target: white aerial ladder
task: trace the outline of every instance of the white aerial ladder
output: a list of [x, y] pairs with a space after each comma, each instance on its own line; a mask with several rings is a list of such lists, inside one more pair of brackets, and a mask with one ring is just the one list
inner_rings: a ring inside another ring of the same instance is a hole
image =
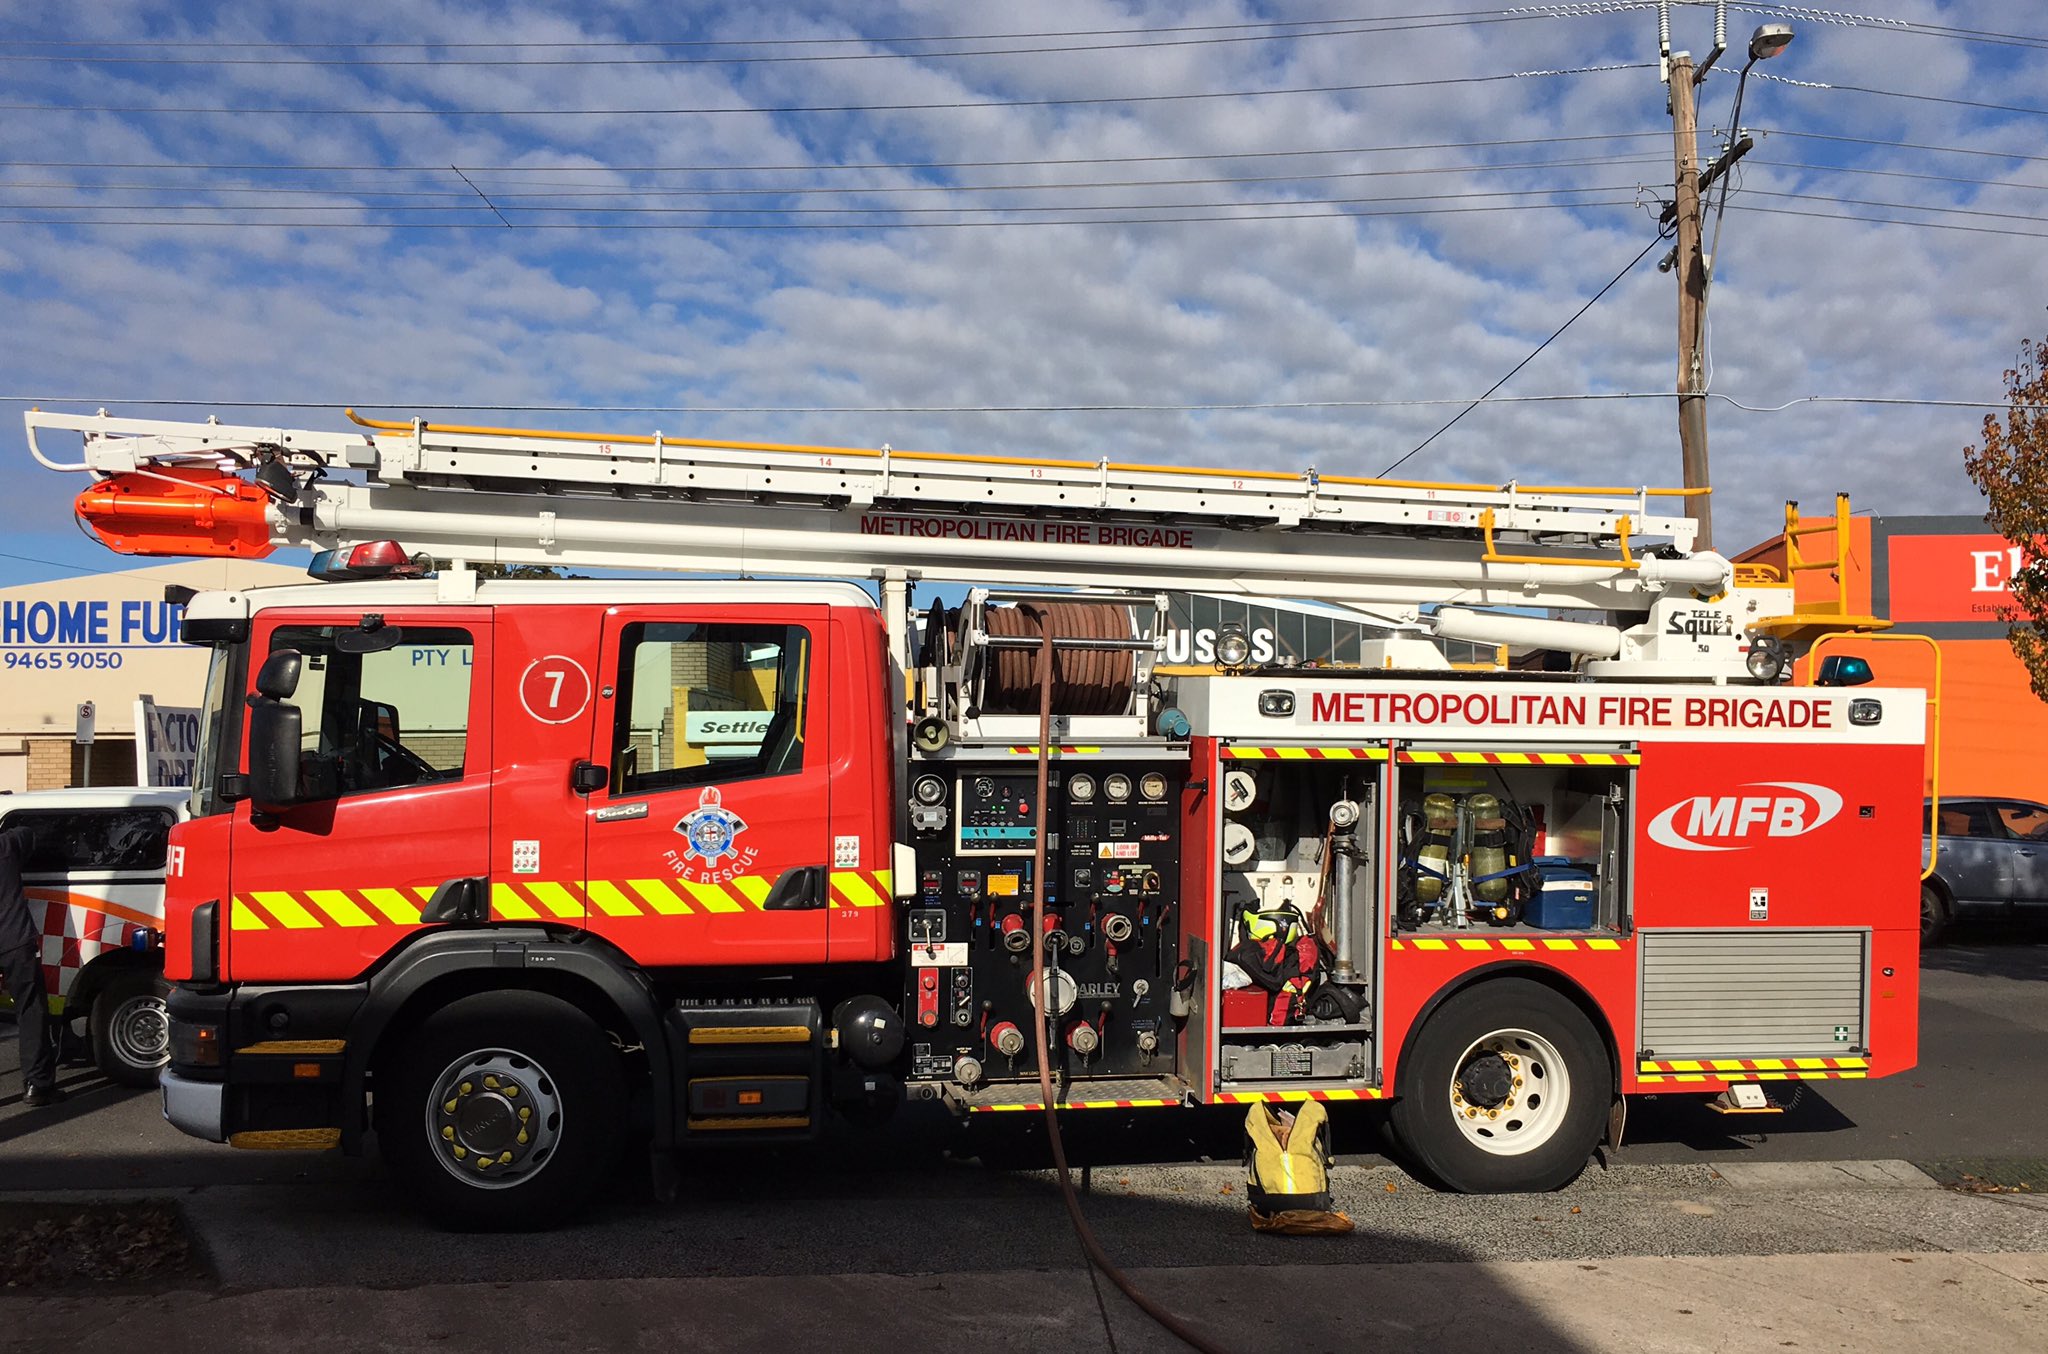
[[[1586, 678], [1774, 681], [1786, 655], [1758, 624], [1792, 611], [1790, 588], [1744, 574], [1717, 553], [1693, 553], [1694, 521], [1652, 509], [1652, 500], [1695, 491], [1433, 483], [1272, 472], [773, 444], [386, 422], [348, 415], [361, 431], [335, 432], [30, 411], [25, 418], [30, 451], [47, 468], [91, 474], [77, 511], [110, 546], [131, 553], [260, 557], [284, 546], [330, 551], [384, 538], [443, 562], [443, 596], [474, 586], [469, 563], [879, 580], [897, 654], [908, 656], [907, 584], [932, 583], [1202, 591], [1251, 599], [1311, 599], [1353, 607], [1399, 631], [1569, 653]], [[43, 433], [79, 433], [83, 455], [63, 461], [44, 451]], [[1552, 610], [1603, 613], [1601, 621], [1548, 619]]]

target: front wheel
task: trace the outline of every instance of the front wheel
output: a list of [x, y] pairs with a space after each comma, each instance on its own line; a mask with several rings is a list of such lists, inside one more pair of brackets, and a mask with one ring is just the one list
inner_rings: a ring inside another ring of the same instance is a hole
[[539, 1230], [556, 1224], [588, 1200], [617, 1160], [624, 1126], [625, 1087], [620, 1060], [602, 1028], [581, 1010], [559, 999], [535, 993], [507, 992], [465, 997], [433, 1015], [411, 1034], [381, 1073], [373, 1107], [380, 1150], [393, 1171], [434, 1223], [457, 1230]]
[[156, 973], [139, 971], [118, 973], [95, 995], [87, 1017], [94, 1060], [100, 1072], [112, 1081], [123, 1086], [144, 1088], [156, 1085], [168, 1057], [167, 987]]
[[1412, 1161], [1433, 1184], [1460, 1193], [1540, 1192], [1561, 1188], [1579, 1175], [1602, 1137], [1613, 1088], [1611, 1061], [1597, 1032], [1578, 1006], [1551, 988], [1521, 979], [1496, 979], [1456, 995], [1429, 1017], [1397, 1071], [1400, 1095], [1391, 1108], [1391, 1126]]

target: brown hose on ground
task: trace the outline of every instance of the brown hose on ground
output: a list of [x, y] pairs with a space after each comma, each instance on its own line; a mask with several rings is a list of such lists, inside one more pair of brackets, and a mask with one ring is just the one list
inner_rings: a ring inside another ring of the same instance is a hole
[[[1227, 1354], [1222, 1348], [1201, 1336], [1139, 1289], [1110, 1259], [1083, 1214], [1067, 1161], [1053, 1093], [1048, 1044], [1052, 997], [1044, 972], [1045, 898], [1048, 789], [1056, 616], [1041, 616], [1036, 666], [1039, 692], [1039, 725], [1037, 759], [1034, 878], [1031, 932], [1035, 1047], [1042, 1106], [1059, 1183], [1070, 1220], [1089, 1263], [1162, 1328], [1202, 1354]], [[1124, 658], [1128, 655], [1104, 653], [1101, 657]], [[1061, 603], [1048, 608], [1057, 614]]]

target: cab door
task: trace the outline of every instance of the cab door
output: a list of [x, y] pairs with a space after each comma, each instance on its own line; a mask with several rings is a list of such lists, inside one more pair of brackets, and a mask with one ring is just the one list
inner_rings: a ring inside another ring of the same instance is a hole
[[604, 622], [599, 695], [589, 760], [606, 771], [606, 785], [588, 796], [588, 923], [643, 965], [795, 965], [825, 961], [832, 866], [826, 748], [829, 624], [826, 606], [643, 605], [612, 608]]
[[[359, 975], [420, 924], [420, 907], [444, 881], [487, 877], [491, 775], [491, 620], [484, 607], [414, 609], [370, 607], [258, 612], [251, 635], [250, 684], [270, 653], [291, 648], [303, 656], [298, 686], [289, 698], [303, 718], [298, 799], [287, 808], [264, 810], [245, 797], [232, 807], [230, 899], [225, 900], [225, 976], [240, 982], [341, 980]], [[235, 769], [249, 770], [245, 743]]]

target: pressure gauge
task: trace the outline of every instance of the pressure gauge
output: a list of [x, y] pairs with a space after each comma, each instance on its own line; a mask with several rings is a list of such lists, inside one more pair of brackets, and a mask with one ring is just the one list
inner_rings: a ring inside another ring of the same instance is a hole
[[1076, 773], [1067, 779], [1067, 794], [1070, 802], [1077, 803], [1093, 802], [1097, 789], [1094, 777], [1084, 773]]
[[1132, 787], [1130, 779], [1127, 775], [1118, 773], [1107, 776], [1104, 783], [1106, 797], [1112, 802], [1125, 802], [1130, 799]]
[[1143, 799], [1154, 802], [1163, 801], [1167, 793], [1167, 781], [1163, 774], [1156, 772], [1145, 773], [1140, 782], [1140, 791]]
[[945, 785], [941, 778], [931, 775], [918, 777], [913, 786], [914, 799], [917, 803], [927, 806], [938, 805], [945, 797]]

